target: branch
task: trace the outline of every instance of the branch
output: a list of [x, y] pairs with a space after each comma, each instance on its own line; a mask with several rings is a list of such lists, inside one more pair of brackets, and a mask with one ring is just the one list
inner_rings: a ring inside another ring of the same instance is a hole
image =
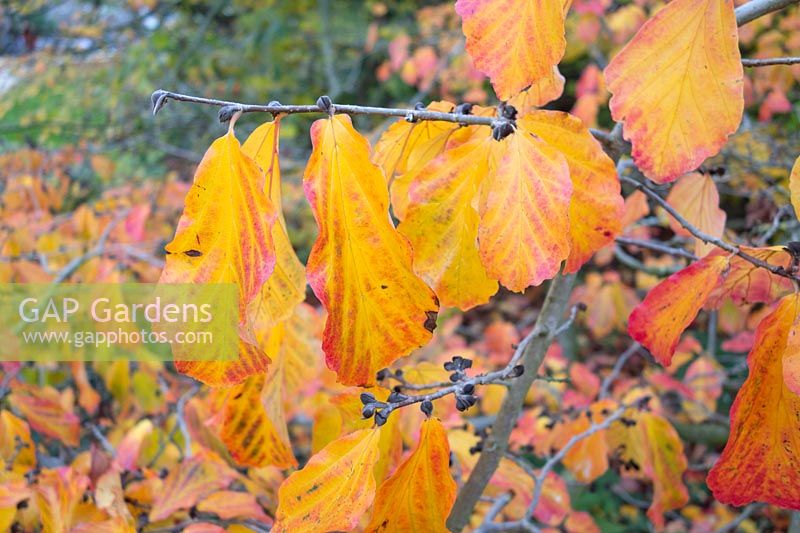
[[508, 448], [508, 438], [516, 423], [528, 390], [535, 379], [546, 352], [554, 338], [554, 333], [560, 325], [561, 318], [566, 309], [569, 296], [575, 279], [575, 275], [560, 275], [552, 280], [544, 303], [532, 332], [518, 347], [519, 359], [527, 371], [510, 385], [489, 435], [486, 439], [482, 452], [469, 478], [461, 489], [451, 511], [447, 524], [449, 530], [455, 532], [461, 531], [467, 524], [474, 508]]
[[656, 202], [678, 221], [678, 223], [693, 235], [705, 243], [710, 243], [725, 251], [738, 256], [756, 266], [767, 270], [774, 274], [791, 280], [795, 282], [800, 281], [800, 279], [788, 272], [782, 267], [770, 264], [762, 260], [752, 256], [742, 251], [739, 247], [704, 232], [690, 223], [656, 192], [637, 180], [626, 176], [620, 176], [620, 180], [631, 185], [644, 193]]
[[205, 98], [162, 90], [156, 90], [151, 97], [154, 116], [170, 100], [188, 102], [221, 107], [220, 116], [220, 121], [226, 121], [232, 111], [236, 110], [244, 113], [261, 112], [275, 115], [282, 114], [297, 114], [302, 113], [323, 114], [339, 113], [351, 115], [372, 115], [392, 117], [402, 117], [411, 122], [422, 121], [439, 121], [455, 123], [463, 125], [480, 125], [494, 127], [509, 123], [509, 119], [479, 116], [461, 113], [450, 113], [431, 111], [423, 108], [417, 109], [390, 108], [331, 103], [329, 98], [324, 96], [318, 100], [318, 104], [310, 105], [284, 105], [274, 101], [266, 105], [248, 104], [222, 100]]
[[714, 533], [727, 533], [736, 530], [738, 526], [753, 514], [757, 510], [761, 508], [764, 505], [760, 503], [753, 503], [744, 508], [744, 509], [736, 518], [717, 529]]
[[615, 363], [610, 374], [603, 380], [599, 393], [599, 399], [603, 399], [609, 396], [612, 383], [619, 377], [626, 362], [642, 348], [641, 344], [634, 342], [626, 351], [622, 353]]
[[794, 4], [797, 4], [800, 0], [752, 0], [735, 9], [736, 21], [738, 26], [741, 26], [771, 12], [777, 11]]
[[777, 65], [789, 65], [800, 64], [800, 57], [778, 57], [774, 58], [752, 59], [742, 59], [743, 66], [748, 67], [759, 67]]
[[692, 260], [696, 260], [699, 258], [696, 255], [686, 250], [669, 246], [655, 241], [643, 240], [621, 236], [616, 238], [616, 242], [619, 244], [649, 249], [663, 253]]

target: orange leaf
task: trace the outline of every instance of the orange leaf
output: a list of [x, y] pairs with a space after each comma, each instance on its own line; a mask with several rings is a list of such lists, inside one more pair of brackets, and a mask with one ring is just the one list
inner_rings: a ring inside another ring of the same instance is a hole
[[279, 119], [263, 124], [254, 130], [242, 146], [242, 152], [254, 160], [262, 170], [264, 177], [264, 191], [277, 213], [277, 219], [271, 228], [271, 236], [275, 253], [275, 266], [273, 272], [262, 286], [259, 293], [250, 304], [249, 312], [255, 324], [262, 328], [269, 328], [290, 316], [297, 305], [305, 299], [305, 270], [298, 258], [290, 242], [282, 209], [281, 188], [281, 178], [278, 155], [279, 145]]
[[573, 189], [569, 210], [569, 224], [570, 252], [564, 272], [575, 272], [598, 250], [612, 241], [622, 230], [621, 220], [623, 216], [624, 201], [620, 194], [620, 186], [614, 163], [607, 155], [582, 121], [567, 113], [552, 111], [535, 111], [519, 121], [521, 128], [534, 134], [564, 155], [568, 165]]
[[[757, 329], [753, 348], [748, 356], [749, 375], [739, 391], [731, 408], [731, 429], [729, 439], [719, 460], [709, 473], [707, 482], [718, 501], [738, 506], [755, 501], [759, 501], [800, 510], [800, 428], [797, 423], [800, 413], [800, 396], [789, 388], [784, 380], [784, 364], [789, 336], [796, 327], [799, 303], [797, 294], [783, 298], [773, 312], [762, 320]], [[789, 349], [792, 359], [796, 357], [796, 347], [792, 340], [793, 347]]]
[[[666, 199], [668, 203], [674, 207], [678, 213], [694, 226], [708, 234], [717, 238], [722, 237], [726, 219], [726, 213], [719, 208], [719, 194], [715, 183], [710, 176], [694, 172], [683, 176], [674, 184]], [[715, 247], [696, 239], [695, 248], [695, 255], [702, 257]], [[689, 236], [692, 235], [671, 216], [669, 220], [671, 229], [678, 235]]]
[[800, 217], [800, 157], [798, 157], [795, 162], [791, 171], [789, 182], [791, 202], [797, 217]]
[[24, 473], [36, 467], [36, 456], [35, 449], [28, 425], [24, 420], [18, 418], [8, 411], [2, 410], [0, 414], [0, 458], [9, 470]]
[[552, 76], [552, 69], [562, 58], [566, 47], [563, 2], [559, 0], [542, 0], [506, 1], [488, 0], [457, 0], [455, 9], [462, 18], [462, 28], [466, 38], [466, 49], [477, 69], [488, 75], [500, 100], [507, 100], [542, 78]]
[[513, 291], [522, 292], [530, 285], [537, 285], [557, 274], [561, 263], [570, 253], [570, 242], [563, 237], [569, 234], [569, 210], [572, 187], [567, 162], [561, 153], [525, 129], [527, 124], [523, 118], [516, 132], [491, 146], [489, 174], [482, 184], [479, 212], [480, 218], [478, 233], [480, 255], [489, 275]]
[[[252, 375], [262, 374], [266, 372], [270, 361], [269, 357], [257, 346], [241, 338], [238, 342], [238, 354], [237, 359], [230, 361], [186, 361], [176, 360], [175, 365], [177, 370], [194, 378], [212, 387], [230, 385], [240, 383]], [[172, 345], [175, 358], [180, 359], [180, 351], [175, 352], [177, 346], [178, 351], [182, 345]]]
[[636, 35], [605, 69], [605, 77], [612, 96], [609, 105], [614, 120], [623, 122], [625, 138], [632, 142], [632, 156], [637, 166], [650, 178], [659, 183], [668, 182], [697, 167], [708, 157], [716, 154], [738, 127], [743, 113], [743, 72], [738, 45], [737, 28], [732, 0], [673, 0], [642, 26]]
[[533, 82], [533, 84], [525, 90], [508, 100], [508, 103], [516, 108], [520, 117], [529, 114], [535, 107], [540, 107], [558, 98], [562, 95], [565, 83], [565, 79], [556, 66], [554, 66], [550, 74]]
[[307, 278], [314, 292], [329, 313], [323, 335], [323, 348], [328, 366], [335, 371], [341, 383], [359, 385], [374, 383], [376, 372], [430, 340], [438, 308], [436, 296], [412, 271], [410, 246], [392, 225], [388, 216], [388, 195], [382, 171], [369, 161], [368, 142], [353, 128], [349, 116], [339, 115], [314, 122], [311, 131], [313, 150], [304, 177], [304, 187], [320, 231], [307, 263]]
[[[431, 147], [436, 146], [438, 150], [434, 149], [432, 155], [437, 155], [452, 132], [459, 128], [458, 124], [438, 121], [427, 121], [409, 122], [405, 120], [398, 120], [383, 133], [374, 148], [371, 160], [383, 169], [387, 178], [390, 179], [397, 174], [401, 175], [412, 169], [419, 164], [420, 155], [431, 151]], [[449, 113], [454, 110], [454, 104], [444, 101], [437, 101], [429, 103], [425, 110]]]
[[693, 321], [721, 279], [721, 275], [729, 263], [724, 256], [711, 254], [674, 274], [651, 289], [644, 301], [635, 308], [629, 318], [628, 331], [631, 337], [645, 346], [662, 365], [669, 366], [673, 355], [683, 332]]
[[450, 451], [445, 430], [439, 420], [431, 418], [423, 422], [417, 447], [411, 454], [379, 488], [375, 501], [375, 508], [367, 531], [394, 532], [446, 532], [445, 523], [456, 496], [457, 487], [450, 472]]
[[[599, 431], [581, 440], [566, 453], [562, 461], [565, 467], [575, 476], [576, 480], [582, 483], [590, 483], [606, 472], [608, 468], [608, 447], [606, 443], [605, 431]], [[559, 426], [554, 444], [556, 449], [562, 449], [572, 437], [590, 428], [593, 423], [601, 423], [605, 418], [604, 414], [616, 408], [616, 403], [610, 400], [601, 400], [591, 405], [589, 409], [592, 415], [590, 419], [586, 411], [582, 411], [578, 417]]]
[[80, 440], [80, 419], [74, 412], [71, 403], [61, 396], [57, 390], [49, 386], [41, 388], [23, 384], [17, 384], [9, 398], [10, 404], [20, 411], [33, 429], [47, 436], [61, 441], [68, 446], [77, 447]]
[[196, 508], [200, 511], [213, 513], [225, 520], [235, 518], [247, 518], [255, 520], [263, 524], [267, 524], [271, 521], [257, 501], [253, 494], [242, 492], [226, 490], [213, 493], [198, 503]]
[[163, 490], [158, 493], [149, 514], [149, 520], [153, 522], [163, 520], [169, 517], [177, 511], [193, 507], [196, 503], [212, 493], [226, 487], [234, 478], [234, 473], [227, 468], [225, 464], [206, 456], [196, 455], [181, 462], [169, 474], [164, 482]]
[[[771, 303], [793, 289], [791, 280], [774, 274], [765, 269], [755, 266], [747, 260], [736, 255], [729, 258], [729, 267], [725, 273], [723, 281], [712, 294], [708, 304], [717, 308], [725, 298], [730, 298], [737, 303]], [[772, 265], [789, 269], [791, 262], [791, 257], [784, 247], [778, 246], [759, 248], [740, 246], [740, 250], [753, 257]], [[716, 251], [711, 254], [722, 255], [723, 251]]]
[[51, 533], [70, 531], [71, 527], [76, 525], [78, 508], [85, 490], [88, 488], [90, 482], [88, 477], [78, 472], [73, 467], [61, 467], [56, 469], [42, 471], [38, 478], [35, 490], [35, 499], [44, 532]]
[[414, 252], [413, 267], [415, 272], [434, 289], [443, 306], [453, 306], [464, 310], [487, 302], [498, 289], [498, 283], [488, 276], [480, 258], [477, 243], [479, 216], [472, 202], [488, 170], [487, 159], [493, 140], [487, 138], [474, 140], [449, 150], [423, 167], [419, 173], [411, 173], [411, 181], [407, 192], [408, 202], [406, 217], [397, 229], [409, 239]]
[[647, 512], [648, 517], [659, 530], [664, 527], [663, 513], [681, 507], [688, 502], [688, 492], [681, 478], [688, 464], [683, 451], [683, 445], [677, 433], [667, 420], [652, 412], [639, 412], [631, 409], [625, 412], [625, 419], [635, 424], [616, 422], [607, 430], [608, 445], [616, 452], [623, 465], [625, 474], [633, 478], [652, 480], [654, 489], [653, 500]]
[[379, 457], [380, 429], [363, 429], [351, 433], [332, 442], [312, 457], [302, 469], [292, 474], [281, 484], [278, 494], [279, 502], [273, 532], [350, 530], [357, 526], [362, 515], [371, 505], [375, 496], [376, 484], [372, 470]]

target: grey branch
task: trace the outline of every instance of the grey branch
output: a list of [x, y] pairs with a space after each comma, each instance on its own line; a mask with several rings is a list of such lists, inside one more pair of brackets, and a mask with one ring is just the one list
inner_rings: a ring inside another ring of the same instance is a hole
[[740, 6], [735, 11], [737, 25], [741, 26], [771, 12], [777, 11], [794, 4], [797, 4], [800, 0], [752, 0]]
[[743, 66], [750, 67], [759, 67], [777, 65], [789, 65], [800, 64], [800, 57], [774, 57], [776, 58], [746, 59], [742, 59]]

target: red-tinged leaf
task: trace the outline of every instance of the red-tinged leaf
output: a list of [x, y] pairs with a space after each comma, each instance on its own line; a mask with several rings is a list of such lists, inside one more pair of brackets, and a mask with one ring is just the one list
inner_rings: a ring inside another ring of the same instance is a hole
[[515, 107], [519, 114], [519, 116], [523, 116], [531, 112], [535, 108], [541, 107], [552, 101], [557, 99], [562, 95], [565, 83], [565, 79], [556, 66], [554, 66], [550, 74], [533, 82], [533, 84], [522, 92], [509, 99], [507, 103]]
[[178, 371], [194, 378], [212, 387], [216, 387], [237, 384], [254, 375], [264, 374], [267, 370], [270, 360], [261, 348], [250, 342], [240, 338], [238, 342], [238, 354], [236, 359], [231, 361], [186, 361], [180, 360], [180, 351], [176, 352], [176, 346], [179, 351], [181, 345], [173, 344], [173, 353], [176, 357], [175, 366]]
[[68, 446], [77, 447], [80, 440], [80, 420], [73, 410], [73, 406], [70, 399], [62, 395], [55, 389], [49, 386], [41, 388], [23, 384], [16, 384], [9, 398], [10, 402], [22, 415], [28, 422], [32, 428], [42, 434], [59, 440]]
[[450, 452], [446, 431], [439, 420], [431, 418], [423, 422], [417, 446], [411, 454], [379, 488], [375, 500], [375, 507], [367, 531], [392, 532], [446, 532], [445, 523], [456, 496], [457, 487], [450, 472]]
[[253, 494], [242, 492], [226, 490], [213, 493], [201, 501], [197, 505], [197, 509], [202, 512], [208, 512], [213, 513], [225, 520], [236, 518], [257, 520], [260, 523], [266, 525], [272, 521], [265, 513]]
[[373, 468], [379, 457], [380, 429], [362, 429], [349, 434], [329, 444], [311, 458], [303, 468], [289, 476], [281, 485], [278, 494], [279, 501], [273, 533], [303, 531], [321, 531], [350, 530], [357, 526], [361, 517], [371, 506], [376, 493], [376, 484], [373, 474]]
[[521, 121], [516, 132], [493, 144], [491, 149], [489, 174], [482, 184], [479, 206], [480, 220], [478, 230], [479, 249], [482, 261], [490, 277], [497, 279], [506, 287], [513, 291], [521, 292], [531, 285], [537, 285], [558, 274], [561, 262], [569, 256], [570, 242], [563, 237], [570, 232], [569, 210], [572, 187], [567, 162], [560, 152], [525, 129], [526, 123]]
[[434, 294], [412, 271], [410, 246], [391, 224], [388, 215], [388, 195], [382, 171], [369, 161], [368, 142], [353, 128], [349, 116], [337, 115], [314, 123], [311, 130], [313, 149], [304, 177], [304, 187], [320, 231], [307, 263], [307, 278], [314, 292], [328, 312], [323, 338], [323, 348], [328, 366], [337, 373], [338, 380], [343, 384], [362, 385], [374, 383], [377, 371], [388, 366], [397, 359], [428, 342], [435, 325], [438, 303]]
[[[715, 183], [710, 176], [696, 172], [681, 176], [671, 189], [666, 199], [669, 204], [690, 223], [707, 234], [718, 238], [722, 237], [726, 219], [726, 213], [719, 208], [719, 194]], [[713, 250], [713, 244], [696, 240], [695, 247], [695, 254], [701, 257]], [[688, 237], [692, 235], [673, 218], [669, 217], [670, 227], [676, 234]]]
[[796, 159], [791, 171], [789, 180], [790, 196], [791, 203], [797, 216], [800, 216], [800, 156]]
[[228, 469], [224, 463], [204, 455], [196, 455], [179, 463], [169, 474], [164, 482], [163, 490], [157, 494], [148, 517], [151, 522], [163, 520], [180, 510], [188, 509], [213, 492], [226, 488], [235, 477], [235, 473]]
[[564, 9], [562, 0], [457, 0], [456, 11], [462, 18], [462, 29], [467, 39], [466, 49], [477, 69], [489, 75], [498, 98], [507, 100], [542, 78], [551, 76], [553, 67], [559, 63], [565, 51]]
[[[390, 180], [396, 175], [401, 175], [414, 168], [420, 164], [420, 155], [427, 153], [434, 157], [442, 150], [451, 133], [459, 127], [456, 123], [437, 121], [427, 121], [409, 122], [405, 120], [398, 120], [385, 131], [374, 147], [371, 160], [384, 170], [386, 177]], [[454, 111], [454, 104], [444, 101], [437, 101], [429, 103], [425, 110], [447, 113]]]
[[[499, 489], [503, 493], [511, 492], [515, 495], [503, 513], [510, 519], [518, 519], [525, 515], [532, 500], [535, 484], [529, 473], [524, 470], [514, 462], [506, 458], [502, 458], [499, 466], [490, 483], [490, 489]], [[545, 477], [542, 493], [538, 504], [533, 513], [533, 518], [542, 523], [551, 526], [555, 526], [561, 523], [570, 511], [570, 499], [565, 480], [552, 471]]]
[[289, 238], [282, 209], [281, 186], [281, 176], [278, 156], [280, 121], [277, 119], [257, 127], [242, 145], [242, 152], [256, 162], [264, 174], [264, 192], [277, 213], [277, 219], [271, 227], [271, 237], [274, 245], [275, 265], [273, 272], [261, 287], [259, 293], [250, 304], [248, 311], [255, 327], [268, 328], [289, 317], [297, 305], [304, 300], [306, 284], [304, 267], [297, 257]]
[[569, 221], [570, 253], [565, 266], [565, 272], [576, 272], [598, 250], [612, 241], [622, 230], [621, 220], [623, 215], [624, 201], [620, 193], [620, 186], [614, 163], [605, 153], [600, 145], [581, 121], [569, 114], [555, 111], [535, 111], [518, 122], [523, 129], [532, 133], [563, 154], [568, 164], [572, 185], [572, 193], [569, 209]]
[[167, 246], [166, 266], [159, 281], [163, 283], [235, 283], [239, 290], [240, 322], [245, 323], [246, 306], [255, 298], [264, 282], [270, 277], [275, 265], [275, 252], [271, 231], [277, 217], [276, 209], [266, 194], [264, 173], [254, 161], [244, 153], [233, 132], [234, 121], [231, 121], [228, 133], [214, 142], [204, 156], [196, 171], [192, 187], [186, 197], [184, 211], [179, 221], [174, 239]]
[[623, 473], [630, 477], [652, 481], [654, 489], [652, 502], [647, 512], [648, 517], [658, 530], [664, 527], [664, 513], [681, 507], [688, 502], [688, 492], [682, 478], [688, 463], [683, 451], [683, 445], [677, 433], [667, 420], [652, 412], [641, 412], [631, 409], [625, 412], [625, 420], [632, 423], [615, 422], [606, 432], [609, 446], [623, 464]]
[[728, 265], [728, 259], [719, 255], [712, 254], [674, 274], [649, 291], [644, 301], [633, 310], [629, 320], [628, 331], [632, 338], [645, 346], [662, 365], [669, 366], [673, 355], [683, 332], [693, 321], [721, 279], [721, 275]]
[[443, 306], [453, 306], [464, 310], [487, 302], [498, 289], [498, 283], [489, 277], [479, 255], [477, 242], [479, 218], [473, 203], [482, 181], [488, 171], [487, 160], [492, 138], [474, 140], [447, 151], [417, 172], [410, 173], [411, 180], [407, 192], [408, 204], [406, 216], [397, 229], [409, 239], [414, 252], [413, 267], [415, 272], [433, 288]]
[[35, 491], [35, 500], [44, 533], [52, 533], [70, 531], [72, 526], [76, 525], [76, 515], [85, 490], [89, 487], [89, 478], [70, 467], [61, 467], [56, 469], [42, 471], [38, 476]]
[[115, 464], [123, 471], [136, 469], [141, 450], [145, 440], [154, 430], [153, 422], [149, 419], [143, 419], [127, 432], [120, 442], [116, 447], [116, 454], [114, 458]]
[[605, 75], [612, 97], [609, 104], [614, 121], [623, 122], [625, 138], [632, 142], [632, 155], [637, 166], [650, 178], [659, 183], [669, 182], [696, 168], [708, 157], [716, 154], [738, 127], [743, 113], [743, 72], [738, 44], [737, 28], [733, 0], [676, 0], [669, 3], [642, 26], [636, 35], [605, 69]]
[[800, 416], [800, 396], [791, 390], [784, 381], [783, 364], [786, 356], [788, 339], [796, 324], [800, 303], [796, 294], [783, 298], [773, 312], [762, 320], [757, 329], [754, 346], [747, 358], [749, 374], [737, 395], [731, 408], [731, 429], [727, 444], [719, 460], [710, 471], [707, 481], [716, 499], [724, 503], [740, 506], [755, 501], [759, 501], [800, 510], [800, 426], [796, 423]]
[[[749, 261], [736, 255], [729, 258], [729, 266], [724, 276], [724, 280], [715, 290], [709, 298], [709, 305], [718, 308], [727, 297], [739, 304], [746, 303], [770, 303], [794, 289], [791, 280], [774, 274], [767, 270], [754, 265]], [[740, 250], [755, 258], [774, 266], [781, 267], [788, 270], [791, 263], [791, 255], [781, 246], [758, 248], [740, 246]], [[716, 251], [711, 254], [724, 255], [723, 251]]]
[[29, 499], [32, 494], [30, 489], [23, 478], [18, 480], [8, 480], [0, 481], [0, 531], [9, 531], [17, 513], [17, 505]]

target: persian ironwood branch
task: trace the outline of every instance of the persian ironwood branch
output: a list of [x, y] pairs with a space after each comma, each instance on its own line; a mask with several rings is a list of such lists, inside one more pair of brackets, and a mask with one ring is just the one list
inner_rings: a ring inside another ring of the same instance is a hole
[[794, 282], [800, 281], [796, 276], [788, 272], [782, 267], [770, 264], [762, 260], [752, 256], [743, 251], [736, 245], [727, 242], [704, 232], [689, 222], [681, 215], [665, 200], [655, 191], [637, 180], [626, 176], [620, 176], [620, 180], [631, 185], [644, 193], [668, 212], [683, 227], [693, 235], [705, 243], [710, 243], [725, 251], [738, 256], [757, 267], [763, 268], [774, 274], [791, 280]]
[[625, 364], [633, 355], [637, 354], [642, 347], [640, 343], [635, 342], [625, 350], [616, 361], [612, 370], [605, 378], [601, 385], [598, 398], [603, 399], [608, 397], [613, 382], [618, 378]]
[[639, 247], [661, 252], [665, 254], [686, 258], [692, 260], [697, 260], [698, 258], [695, 254], [683, 249], [669, 246], [658, 242], [632, 238], [621, 236], [615, 239], [618, 244]]
[[221, 107], [220, 118], [225, 119], [235, 111], [240, 111], [244, 113], [261, 112], [275, 115], [308, 113], [317, 114], [323, 113], [329, 114], [331, 110], [341, 114], [356, 115], [371, 115], [403, 118], [411, 122], [420, 121], [438, 121], [454, 123], [465, 125], [480, 125], [494, 127], [504, 126], [514, 121], [503, 117], [487, 117], [455, 112], [451, 113], [432, 111], [424, 108], [418, 109], [390, 108], [333, 103], [327, 95], [319, 98], [318, 102], [331, 103], [327, 108], [318, 104], [304, 105], [286, 105], [271, 101], [268, 105], [252, 104], [246, 104], [230, 101], [193, 96], [159, 89], [152, 94], [151, 98], [154, 115], [158, 113], [169, 100], [188, 102]]
[[735, 9], [736, 21], [738, 26], [741, 26], [771, 12], [777, 11], [789, 6], [800, 2], [800, 0], [752, 0]]
[[774, 57], [776, 58], [746, 59], [742, 59], [743, 66], [748, 67], [760, 67], [778, 65], [789, 65], [800, 64], [800, 57]]

